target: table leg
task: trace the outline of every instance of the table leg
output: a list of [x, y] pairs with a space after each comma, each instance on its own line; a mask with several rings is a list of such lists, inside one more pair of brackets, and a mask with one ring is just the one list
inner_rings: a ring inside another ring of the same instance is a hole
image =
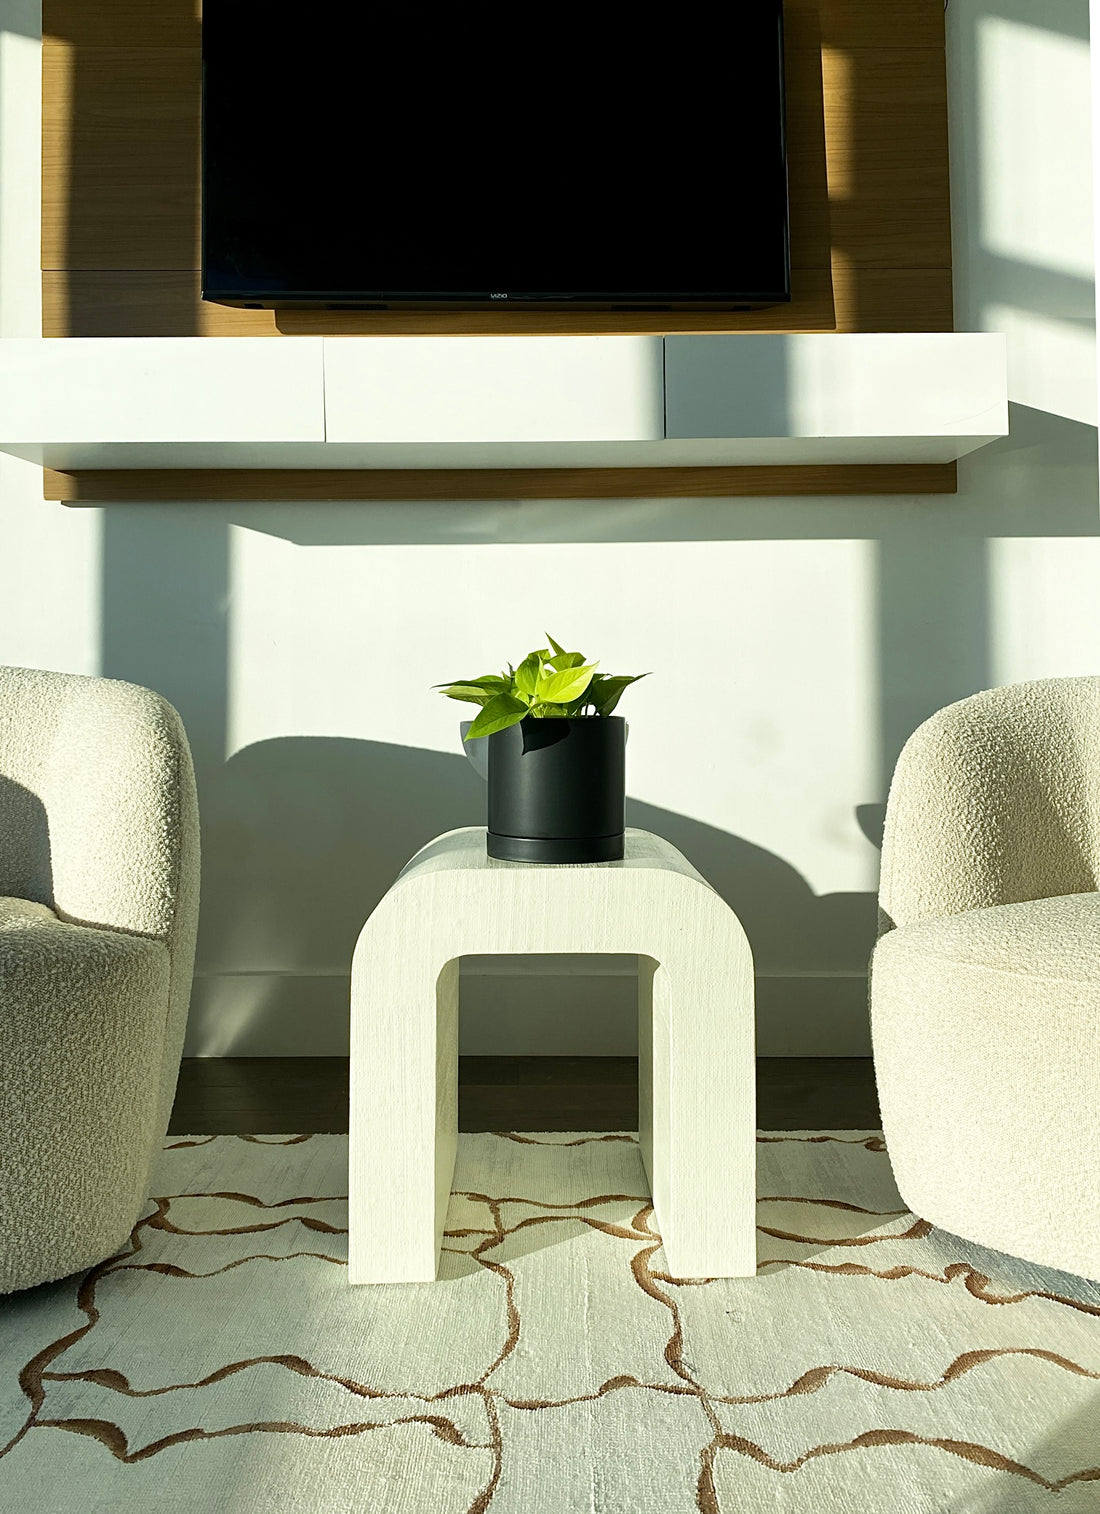
[[685, 1277], [753, 1276], [756, 1270], [755, 1189], [755, 1075], [752, 959], [737, 919], [722, 905], [727, 920], [710, 917], [701, 927], [698, 940], [681, 944], [647, 974], [644, 958], [640, 975], [639, 1042], [640, 1066], [640, 1138], [668, 1266], [673, 1275]]
[[435, 1280], [457, 1149], [458, 959], [441, 963], [409, 962], [407, 951], [399, 954], [383, 930], [372, 931], [373, 916], [360, 938], [353, 965], [352, 986], [349, 1152], [349, 1279], [350, 1283], [425, 1282]]

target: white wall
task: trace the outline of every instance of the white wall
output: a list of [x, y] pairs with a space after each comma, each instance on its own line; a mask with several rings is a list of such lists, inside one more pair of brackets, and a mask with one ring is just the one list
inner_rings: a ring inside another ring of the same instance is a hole
[[[654, 673], [626, 698], [632, 822], [668, 835], [729, 898], [746, 924], [760, 971], [760, 1050], [776, 1054], [857, 1054], [867, 1051], [863, 974], [873, 935], [877, 827], [893, 760], [908, 732], [939, 705], [996, 682], [1100, 668], [1094, 355], [1086, 0], [952, 0], [949, 19], [958, 327], [1010, 332], [1013, 436], [962, 461], [959, 496], [928, 498], [119, 507], [76, 511], [41, 503], [36, 471], [9, 464], [0, 477], [0, 660], [105, 673], [157, 686], [182, 710], [197, 758], [204, 825], [204, 905], [190, 1051], [204, 1054], [337, 1053], [346, 1047], [346, 971], [357, 927], [411, 850], [439, 830], [482, 819], [483, 791], [458, 751], [457, 708], [428, 691], [431, 684], [520, 656], [548, 630], [622, 670]], [[632, 1047], [630, 963], [613, 960], [551, 978], [555, 963], [477, 965], [463, 977], [466, 1050], [616, 1052]], [[37, 69], [27, 23], [14, 16], [0, 50], [0, 332], [15, 335], [36, 319]]]

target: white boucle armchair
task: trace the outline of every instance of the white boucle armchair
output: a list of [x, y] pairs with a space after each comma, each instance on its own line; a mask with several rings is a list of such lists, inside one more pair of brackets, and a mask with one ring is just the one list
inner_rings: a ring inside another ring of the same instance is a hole
[[197, 805], [190, 753], [180, 718], [163, 697], [119, 681], [16, 668], [0, 668], [0, 1293], [55, 1279], [105, 1259], [124, 1243], [144, 1202], [151, 1161], [165, 1134], [178, 1074], [191, 982], [197, 922], [199, 871]]
[[1100, 677], [1079, 677], [1017, 684], [973, 696], [940, 711], [915, 731], [898, 760], [887, 807], [880, 891], [881, 932], [871, 972], [872, 1037], [885, 1137], [900, 1192], [914, 1213], [958, 1235], [1036, 1263], [1100, 1278], [1100, 773]]

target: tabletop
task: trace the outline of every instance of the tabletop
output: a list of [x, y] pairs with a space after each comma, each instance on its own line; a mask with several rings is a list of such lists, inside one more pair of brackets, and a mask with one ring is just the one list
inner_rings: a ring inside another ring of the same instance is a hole
[[579, 864], [518, 862], [488, 857], [486, 850], [486, 827], [465, 827], [439, 835], [421, 848], [402, 869], [398, 882], [435, 873], [509, 871], [571, 874], [589, 869], [672, 872], [705, 884], [705, 879], [671, 843], [647, 831], [634, 828], [626, 828], [623, 858], [615, 861]]

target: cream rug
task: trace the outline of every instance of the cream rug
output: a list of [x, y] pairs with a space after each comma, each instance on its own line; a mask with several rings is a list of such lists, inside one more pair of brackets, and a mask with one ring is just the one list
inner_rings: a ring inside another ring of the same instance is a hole
[[346, 1278], [346, 1137], [174, 1138], [162, 1155], [152, 1199], [127, 1252], [78, 1278], [0, 1300], [0, 1460], [2, 1514], [353, 1514], [773, 1514], [1025, 1514], [1100, 1511], [1100, 1287], [983, 1252], [904, 1213], [879, 1135], [842, 1131], [759, 1136], [759, 1277], [692, 1283], [667, 1276], [635, 1140], [627, 1136], [462, 1136], [441, 1281], [431, 1285], [348, 1288]]

